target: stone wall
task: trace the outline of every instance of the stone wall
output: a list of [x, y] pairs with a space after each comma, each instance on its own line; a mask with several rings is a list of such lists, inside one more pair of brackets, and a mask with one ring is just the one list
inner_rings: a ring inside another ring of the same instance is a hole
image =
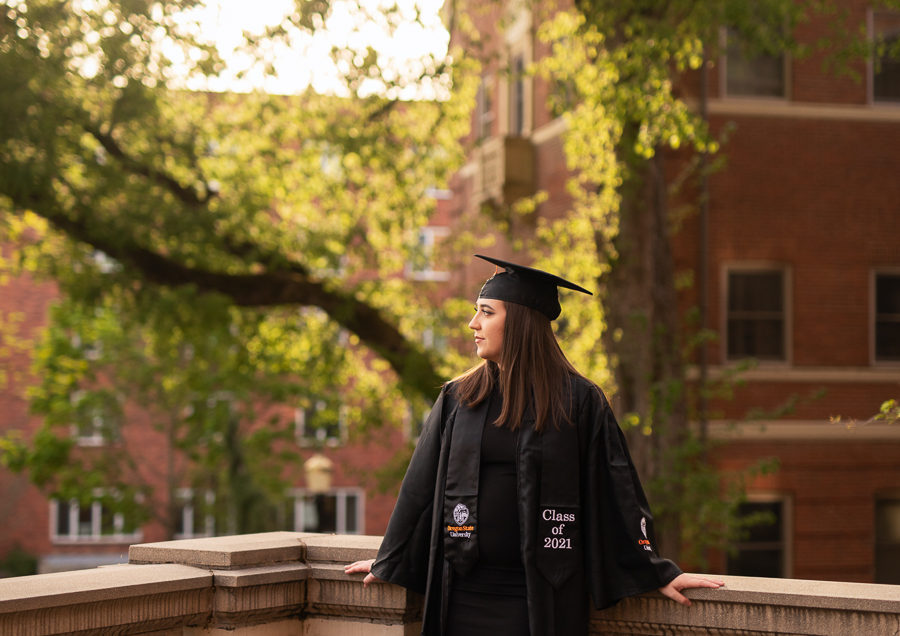
[[[301, 636], [411, 636], [419, 633], [421, 597], [389, 583], [362, 588], [362, 577], [344, 575], [342, 564], [374, 556], [381, 537], [275, 533], [178, 541], [130, 546], [129, 563], [94, 569], [0, 580], [0, 635], [73, 634], [154, 634], [158, 636], [225, 634], [236, 636], [290, 635]], [[849, 634], [900, 634], [900, 586], [738, 577], [724, 577], [728, 585], [723, 589], [689, 591], [694, 605], [687, 609], [653, 593], [633, 598], [592, 616], [592, 633], [624, 635]]]

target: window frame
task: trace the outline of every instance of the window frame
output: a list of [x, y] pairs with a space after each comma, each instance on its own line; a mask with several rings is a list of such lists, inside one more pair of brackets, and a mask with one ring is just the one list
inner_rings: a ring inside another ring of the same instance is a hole
[[526, 128], [525, 122], [526, 98], [525, 80], [526, 76], [526, 65], [524, 53], [515, 51], [510, 58], [509, 78], [507, 82], [507, 134], [518, 137], [525, 136]]
[[[754, 360], [761, 366], [791, 366], [793, 357], [793, 338], [792, 327], [793, 321], [792, 300], [792, 268], [785, 263], [761, 262], [737, 262], [725, 264], [722, 269], [722, 278], [720, 287], [722, 294], [720, 306], [721, 314], [721, 357], [723, 364], [731, 364], [745, 360]], [[783, 333], [782, 337], [783, 357], [779, 359], [763, 358], [752, 356], [732, 356], [729, 351], [729, 330], [728, 326], [730, 317], [729, 298], [731, 282], [731, 274], [771, 273], [778, 272], [782, 274], [782, 291]]]
[[[304, 488], [298, 488], [290, 491], [293, 508], [293, 532], [313, 532], [304, 528], [304, 501], [307, 496], [326, 495], [335, 496], [335, 534], [361, 535], [365, 533], [365, 490], [358, 487], [334, 487], [323, 493], [313, 493]], [[347, 499], [351, 496], [356, 498], [356, 510], [357, 528], [349, 533], [346, 528], [346, 511]]]
[[[878, 10], [872, 7], [868, 7], [866, 15], [868, 39], [872, 47], [871, 54], [867, 57], [866, 64], [867, 94], [867, 101], [869, 105], [877, 107], [894, 108], [900, 107], [900, 95], [895, 99], [883, 100], [885, 99], [877, 99], [875, 95], [875, 69], [876, 63], [874, 58], [875, 52], [874, 48], [876, 43], [876, 22], [877, 14], [895, 14], [898, 21], [898, 28], [897, 35], [900, 39], [900, 12], [894, 11]], [[893, 61], [900, 66], [900, 60]]]
[[[143, 534], [142, 529], [136, 525], [134, 532], [122, 532], [125, 525], [125, 519], [123, 513], [113, 513], [113, 527], [118, 530], [110, 534], [102, 534], [103, 505], [100, 499], [104, 493], [100, 492], [94, 492], [90, 504], [90, 514], [91, 534], [79, 534], [80, 525], [79, 520], [82, 506], [77, 499], [63, 500], [53, 498], [49, 500], [50, 526], [50, 539], [52, 544], [119, 544], [128, 542], [141, 541]], [[68, 519], [69, 533], [60, 535], [58, 522], [60, 511], [59, 506], [68, 506]]]
[[722, 99], [779, 102], [786, 102], [791, 100], [792, 92], [791, 76], [792, 58], [789, 52], [784, 52], [782, 58], [783, 86], [783, 95], [775, 95], [733, 94], [728, 91], [728, 26], [721, 26], [719, 30], [719, 42], [720, 52], [718, 62], [718, 74], [719, 94]]
[[294, 412], [294, 430], [296, 443], [302, 447], [335, 447], [342, 446], [346, 441], [347, 437], [346, 410], [342, 404], [338, 404], [338, 436], [327, 436], [321, 440], [317, 436], [308, 434], [306, 428], [307, 411], [314, 409], [318, 411], [327, 409], [328, 405], [325, 399], [312, 399], [309, 407], [295, 407]]
[[496, 105], [496, 99], [493, 75], [489, 73], [482, 75], [476, 96], [475, 127], [475, 136], [477, 140], [482, 142], [494, 136], [493, 128], [496, 117], [495, 109]]
[[405, 422], [405, 431], [407, 439], [417, 442], [421, 434], [424, 429], [424, 425], [433, 409], [434, 403], [422, 404], [422, 410], [418, 409], [416, 404], [408, 401]]
[[[111, 421], [108, 414], [95, 411], [91, 416], [91, 425], [89, 429], [90, 434], [84, 434], [89, 431], [81, 427], [76, 422], [72, 422], [70, 429], [70, 434], [78, 447], [101, 447], [119, 442], [121, 439], [122, 421]], [[82, 390], [76, 390], [70, 396], [70, 401], [74, 410], [87, 391]]]
[[450, 271], [434, 269], [434, 253], [436, 245], [445, 237], [449, 236], [450, 230], [449, 226], [429, 225], [418, 229], [418, 239], [421, 246], [426, 267], [422, 269], [416, 267], [412, 263], [408, 263], [406, 269], [408, 277], [416, 281], [424, 281], [445, 282], [450, 279]]
[[892, 583], [883, 581], [879, 581], [878, 563], [880, 562], [879, 555], [879, 549], [885, 546], [893, 547], [900, 550], [900, 541], [896, 542], [892, 542], [879, 540], [879, 536], [878, 529], [879, 503], [884, 502], [890, 502], [900, 506], [900, 491], [894, 490], [881, 492], [876, 492], [874, 496], [872, 513], [873, 529], [872, 535], [873, 563], [873, 573], [872, 571], [873, 582], [879, 584], [888, 584], [897, 585], [896, 581]]
[[[781, 503], [781, 562], [782, 576], [765, 578], [793, 578], [793, 542], [794, 526], [793, 499], [788, 493], [773, 491], [758, 491], [746, 494], [745, 503]], [[725, 570], [727, 574], [732, 575], [728, 570], [728, 558], [726, 554]], [[758, 546], [757, 550], [771, 549], [765, 546]], [[735, 546], [740, 551], [740, 544], [749, 542], [737, 542]], [[743, 549], [752, 551], [754, 549], [752, 545]]]
[[[179, 505], [179, 512], [182, 518], [181, 525], [185, 532], [174, 532], [174, 539], [184, 539], [208, 537], [215, 536], [215, 516], [208, 510], [204, 517], [204, 532], [196, 532], [194, 528], [194, 514], [195, 488], [178, 488], [174, 493]], [[215, 502], [215, 492], [207, 490], [204, 494], [207, 505], [211, 508]]]
[[[877, 309], [877, 285], [878, 277], [883, 275], [885, 276], [900, 277], [900, 267], [889, 267], [887, 268], [876, 268], [871, 271], [869, 285], [870, 288], [869, 299], [870, 310], [869, 315], [869, 339], [870, 361], [871, 366], [890, 367], [900, 366], [900, 359], [879, 359], [877, 349], [877, 327], [879, 316]], [[900, 320], [900, 314], [898, 314], [895, 319]]]

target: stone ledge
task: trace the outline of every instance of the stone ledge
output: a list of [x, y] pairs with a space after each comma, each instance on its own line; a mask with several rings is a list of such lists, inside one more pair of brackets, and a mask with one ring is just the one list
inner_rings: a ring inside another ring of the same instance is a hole
[[686, 594], [694, 603], [688, 608], [674, 603], [657, 593], [650, 593], [624, 600], [615, 606], [592, 614], [592, 633], [621, 636], [656, 633], [683, 635], [726, 636], [792, 634], [827, 636], [850, 634], [900, 634], [900, 586], [818, 581], [722, 576], [726, 583], [725, 588], [688, 590]]
[[[320, 633], [324, 636], [405, 636], [415, 633], [421, 610], [421, 596], [391, 584], [377, 583], [364, 589], [361, 575], [344, 574], [344, 563], [374, 557], [381, 537], [320, 535], [282, 532], [238, 537], [223, 537], [131, 546], [132, 563], [88, 570], [0, 580], [0, 634], [188, 634], [200, 635], [238, 631], [244, 634], [285, 633]], [[694, 607], [684, 608], [654, 592], [627, 599], [612, 608], [591, 614], [591, 633], [609, 635], [665, 634], [681, 636], [755, 636], [781, 634], [827, 635], [840, 634], [900, 634], [900, 586], [723, 576], [725, 589], [687, 591]]]
[[182, 540], [132, 545], [129, 549], [129, 564], [177, 563], [198, 567], [225, 569], [248, 567], [293, 561], [301, 561], [305, 559], [305, 547], [300, 539], [307, 535], [291, 532], [273, 532], [267, 533]]
[[163, 564], [148, 566], [122, 564], [93, 569], [0, 579], [0, 613], [38, 609], [121, 599], [159, 593], [182, 593], [211, 587], [213, 579], [211, 572], [176, 564]]
[[693, 599], [714, 600], [722, 602], [741, 603], [847, 610], [877, 611], [900, 614], [900, 586], [891, 585], [794, 579], [777, 579], [715, 575], [726, 582], [726, 586], [717, 590], [703, 589], [689, 590], [688, 595]]
[[255, 567], [236, 570], [212, 570], [214, 586], [226, 588], [237, 588], [307, 580], [310, 575], [310, 567], [304, 564], [295, 563]]
[[307, 560], [311, 562], [330, 561], [344, 564], [375, 557], [382, 540], [382, 536], [362, 535], [336, 535], [309, 534], [300, 536], [307, 550]]
[[142, 566], [122, 564], [86, 570], [39, 575], [0, 580], [0, 634], [14, 636], [31, 636], [35, 634], [86, 634], [109, 633], [128, 634], [204, 625], [210, 621], [213, 596], [213, 576], [210, 572], [182, 565], [166, 564]]

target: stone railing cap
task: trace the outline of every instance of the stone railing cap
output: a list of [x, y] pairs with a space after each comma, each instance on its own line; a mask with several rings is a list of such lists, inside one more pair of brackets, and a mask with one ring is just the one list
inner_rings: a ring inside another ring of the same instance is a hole
[[132, 545], [129, 549], [129, 563], [136, 564], [163, 563], [176, 563], [200, 567], [227, 569], [303, 560], [305, 556], [305, 547], [301, 540], [304, 534], [292, 532], [270, 532], [266, 533], [232, 536], [213, 537]]
[[0, 613], [22, 611], [163, 593], [181, 592], [209, 587], [212, 583], [213, 576], [211, 572], [175, 564], [166, 564], [143, 566], [121, 564], [84, 570], [0, 579]]
[[311, 534], [305, 535], [301, 539], [306, 547], [307, 553], [306, 557], [309, 562], [320, 562], [327, 561], [331, 562], [348, 563], [375, 557], [382, 540], [382, 536], [356, 535], [333, 535]]
[[695, 589], [687, 591], [691, 599], [714, 599], [721, 602], [749, 603], [771, 606], [783, 606], [833, 609], [838, 610], [865, 610], [900, 614], [900, 586], [879, 584], [812, 580], [746, 577], [715, 575], [725, 581], [725, 587], [717, 589]]
[[217, 569], [243, 568], [295, 561], [321, 561], [348, 562], [374, 557], [381, 542], [381, 537], [361, 535], [330, 535], [290, 532], [271, 532], [258, 534], [203, 538], [132, 545], [129, 550], [129, 564], [172, 563]]

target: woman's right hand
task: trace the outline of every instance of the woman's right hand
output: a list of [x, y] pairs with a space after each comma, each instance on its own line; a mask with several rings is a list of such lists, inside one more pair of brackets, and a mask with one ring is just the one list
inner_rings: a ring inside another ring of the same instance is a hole
[[369, 584], [381, 580], [371, 573], [371, 568], [375, 559], [370, 559], [355, 562], [344, 566], [344, 571], [346, 574], [361, 573], [366, 573], [366, 576], [363, 581], [364, 587], [368, 587]]

